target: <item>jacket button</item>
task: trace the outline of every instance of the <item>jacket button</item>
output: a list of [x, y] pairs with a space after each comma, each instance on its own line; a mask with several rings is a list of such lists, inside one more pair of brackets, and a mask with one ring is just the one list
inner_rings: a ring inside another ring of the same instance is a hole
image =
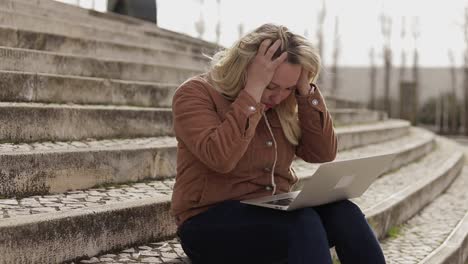
[[272, 190], [272, 187], [270, 186], [265, 186], [265, 190], [270, 191]]
[[318, 106], [319, 102], [317, 99], [313, 99], [312, 102], [312, 104], [316, 106], [317, 104]]
[[269, 141], [266, 141], [266, 145], [269, 147], [273, 146], [273, 142], [271, 140], [267, 140]]
[[249, 110], [253, 112], [256, 111], [256, 107], [252, 106], [251, 107], [250, 105]]
[[264, 170], [266, 172], [271, 172], [271, 168], [267, 167], [265, 167]]

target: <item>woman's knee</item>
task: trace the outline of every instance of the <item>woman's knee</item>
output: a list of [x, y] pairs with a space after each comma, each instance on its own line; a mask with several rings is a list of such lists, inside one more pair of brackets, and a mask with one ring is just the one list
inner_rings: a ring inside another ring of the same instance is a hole
[[339, 201], [325, 205], [324, 206], [323, 208], [319, 209], [319, 213], [324, 213], [327, 215], [324, 217], [329, 217], [335, 219], [341, 219], [345, 220], [354, 219], [361, 219], [365, 218], [365, 217], [361, 209], [354, 203], [348, 200], [341, 200], [343, 201]]
[[316, 210], [312, 208], [306, 208], [308, 207], [295, 211], [295, 218], [294, 216], [295, 221], [294, 221], [296, 224], [301, 223], [309, 223], [317, 221], [321, 220], [320, 219], [320, 217]]
[[319, 215], [314, 208], [304, 208], [299, 210], [295, 211], [291, 221], [290, 222], [290, 228], [302, 232], [308, 232], [306, 231], [316, 232], [317, 229], [323, 229], [323, 226]]

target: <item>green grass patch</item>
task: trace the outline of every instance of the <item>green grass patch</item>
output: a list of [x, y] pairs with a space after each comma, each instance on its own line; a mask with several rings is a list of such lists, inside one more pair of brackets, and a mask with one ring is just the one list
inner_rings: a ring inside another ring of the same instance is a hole
[[332, 261], [333, 259], [333, 264], [340, 264], [340, 262], [337, 258], [333, 257]]
[[402, 226], [401, 225], [399, 226], [395, 226], [391, 228], [387, 231], [387, 236], [391, 238], [395, 238], [399, 236], [401, 233]]

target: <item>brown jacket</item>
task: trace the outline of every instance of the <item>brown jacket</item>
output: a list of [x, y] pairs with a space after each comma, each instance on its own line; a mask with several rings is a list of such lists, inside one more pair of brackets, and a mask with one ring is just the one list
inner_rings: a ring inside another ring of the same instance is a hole
[[175, 134], [178, 142], [177, 157], [177, 175], [172, 198], [171, 213], [176, 219], [177, 226], [187, 219], [208, 209], [221, 201], [247, 199], [287, 192], [298, 179], [291, 170], [291, 165], [295, 155], [308, 162], [324, 162], [333, 160], [336, 156], [337, 142], [331, 118], [319, 90], [308, 96], [297, 96], [299, 119], [302, 135], [298, 146], [292, 145], [285, 136], [276, 112], [272, 109], [266, 111], [263, 117], [264, 105], [255, 101], [248, 93], [242, 90], [236, 100], [229, 101], [206, 81], [204, 74], [190, 79], [178, 88], [173, 98], [173, 120]]

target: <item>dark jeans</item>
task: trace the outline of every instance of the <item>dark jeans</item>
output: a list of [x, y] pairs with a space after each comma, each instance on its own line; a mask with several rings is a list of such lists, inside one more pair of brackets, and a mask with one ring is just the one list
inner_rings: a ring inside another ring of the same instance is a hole
[[350, 201], [346, 200], [315, 207], [305, 208], [289, 212], [253, 206], [234, 201], [226, 201], [206, 211], [187, 220], [180, 226], [178, 233], [183, 249], [194, 264], [235, 264], [262, 264], [283, 263], [294, 264], [305, 263], [309, 264], [316, 263], [321, 264], [332, 263], [329, 248], [334, 246], [342, 264], [377, 264], [386, 263], [378, 242], [359, 207]]

